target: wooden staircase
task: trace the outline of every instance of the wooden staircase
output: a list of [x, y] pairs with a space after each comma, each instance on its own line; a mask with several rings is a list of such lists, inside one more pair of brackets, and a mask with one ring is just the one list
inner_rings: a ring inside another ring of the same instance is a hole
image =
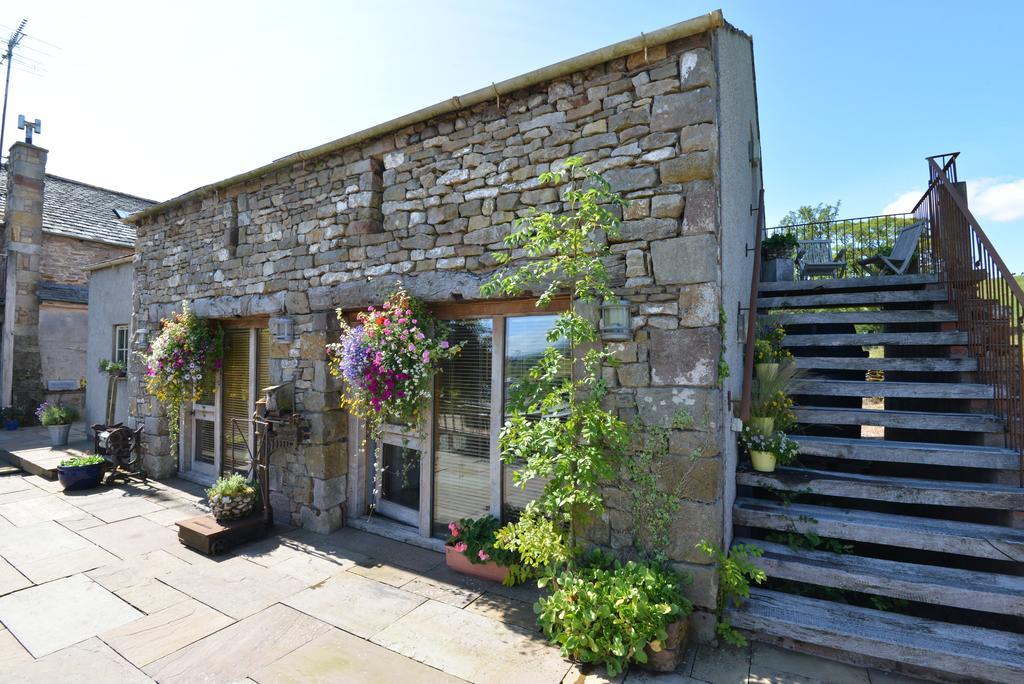
[[733, 516], [736, 543], [750, 543], [765, 550], [759, 562], [770, 578], [730, 617], [732, 624], [759, 639], [806, 651], [944, 681], [1024, 682], [1024, 530], [1013, 527], [1024, 510], [1020, 453], [1006, 447], [1004, 420], [993, 412], [993, 387], [977, 381], [978, 360], [967, 356], [967, 338], [934, 275], [916, 275], [760, 284], [757, 303], [758, 315], [786, 327], [785, 345], [796, 357], [801, 374], [792, 388], [798, 425], [793, 432], [801, 448], [798, 461], [771, 474], [755, 473], [741, 457]]

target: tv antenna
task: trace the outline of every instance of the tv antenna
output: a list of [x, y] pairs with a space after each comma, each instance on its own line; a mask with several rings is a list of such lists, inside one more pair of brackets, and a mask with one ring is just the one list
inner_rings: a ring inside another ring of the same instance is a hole
[[0, 65], [6, 60], [6, 73], [2, 114], [0, 117], [0, 157], [2, 157], [4, 148], [4, 138], [9, 87], [10, 81], [11, 67], [15, 50], [18, 46], [25, 35], [24, 30], [28, 20], [23, 18], [16, 29], [7, 40], [5, 53], [0, 57]]

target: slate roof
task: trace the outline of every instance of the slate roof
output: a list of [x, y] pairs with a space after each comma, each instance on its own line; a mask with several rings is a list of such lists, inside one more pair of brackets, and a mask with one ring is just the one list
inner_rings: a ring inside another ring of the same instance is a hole
[[88, 287], [83, 285], [62, 284], [49, 281], [39, 281], [37, 288], [37, 295], [40, 301], [49, 301], [73, 303], [88, 304]]
[[[115, 210], [121, 210], [133, 214], [157, 203], [154, 201], [56, 176], [47, 173], [44, 186], [43, 232], [85, 240], [130, 247], [134, 246], [136, 233], [134, 226], [122, 222], [115, 214]], [[0, 168], [0, 221], [4, 214], [6, 199], [6, 171]]]

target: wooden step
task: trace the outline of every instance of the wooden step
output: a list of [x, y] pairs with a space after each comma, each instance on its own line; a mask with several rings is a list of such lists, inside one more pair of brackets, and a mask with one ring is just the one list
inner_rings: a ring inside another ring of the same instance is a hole
[[796, 357], [797, 368], [813, 370], [869, 370], [919, 372], [972, 372], [978, 370], [977, 358], [938, 358], [910, 357], [902, 358], [892, 357], [878, 358], [856, 357], [824, 357]]
[[836, 603], [757, 588], [753, 588], [741, 608], [729, 610], [729, 619], [734, 627], [750, 632], [759, 639], [782, 644], [793, 642], [853, 654], [867, 659], [905, 664], [923, 671], [936, 671], [955, 678], [1003, 683], [1021, 681], [1024, 670], [1024, 636], [990, 629], [959, 625]]
[[914, 382], [888, 381], [882, 382], [800, 378], [792, 381], [786, 391], [791, 395], [804, 395], [862, 397], [936, 398], [955, 399], [992, 399], [995, 393], [991, 385], [967, 383]]
[[907, 287], [916, 287], [938, 283], [938, 277], [933, 274], [911, 274], [896, 276], [853, 277], [849, 278], [770, 282], [761, 282], [758, 288], [759, 292], [822, 292], [843, 290], [884, 289], [897, 289]]
[[872, 461], [990, 469], [1017, 470], [1021, 464], [1021, 456], [1013, 450], [993, 447], [884, 440], [812, 436], [793, 436], [800, 446], [800, 453], [810, 456], [865, 461]]
[[1004, 431], [1004, 422], [995, 416], [987, 414], [923, 412], [918, 411], [876, 410], [867, 409], [794, 406], [794, 413], [799, 423], [815, 425], [863, 425], [920, 430], [931, 430], [1000, 433]]
[[734, 506], [734, 523], [738, 525], [799, 533], [812, 532], [821, 536], [845, 540], [1015, 562], [1024, 562], [1024, 531], [1004, 527], [921, 517], [888, 514], [869, 511], [800, 504], [785, 504], [742, 497], [738, 498]]
[[877, 291], [846, 293], [793, 295], [759, 298], [757, 304], [759, 309], [799, 308], [838, 306], [857, 306], [946, 302], [947, 296], [945, 290], [908, 290], [906, 291]]
[[783, 338], [782, 346], [787, 347], [811, 347], [852, 346], [858, 347], [891, 345], [896, 346], [932, 346], [965, 345], [969, 342], [967, 333], [955, 331], [935, 332], [868, 333], [788, 335]]
[[763, 315], [761, 319], [785, 326], [807, 325], [852, 324], [926, 324], [952, 322], [959, 320], [957, 314], [949, 309], [932, 308], [934, 309], [893, 310], [826, 311], [814, 312]]
[[774, 473], [763, 473], [752, 471], [737, 471], [736, 476], [737, 484], [780, 491], [805, 493], [827, 496], [911, 504], [1004, 510], [1024, 510], [1024, 488], [985, 483], [969, 483], [953, 481], [879, 476], [804, 468], [779, 467]]
[[735, 539], [733, 544], [751, 544], [761, 548], [765, 554], [755, 562], [771, 577], [875, 595], [1000, 614], [1024, 617], [1024, 577], [886, 560], [854, 555], [791, 548], [786, 545], [751, 539]]

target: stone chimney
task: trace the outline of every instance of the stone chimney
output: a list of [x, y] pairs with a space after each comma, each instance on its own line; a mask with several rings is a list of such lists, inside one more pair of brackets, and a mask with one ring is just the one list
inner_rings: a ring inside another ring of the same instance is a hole
[[33, 411], [44, 397], [38, 336], [39, 308], [37, 289], [40, 274], [43, 198], [47, 149], [17, 141], [10, 149], [7, 175], [5, 228], [3, 238], [7, 258], [1, 360], [3, 403], [28, 412]]

